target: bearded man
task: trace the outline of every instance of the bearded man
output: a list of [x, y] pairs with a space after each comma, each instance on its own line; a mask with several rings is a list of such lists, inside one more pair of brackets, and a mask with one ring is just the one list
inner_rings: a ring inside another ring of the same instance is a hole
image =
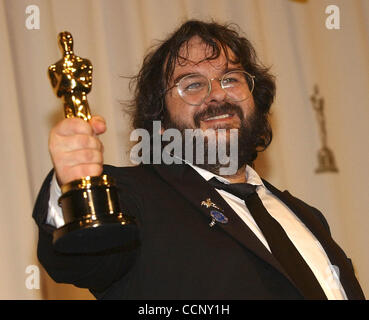
[[[106, 130], [105, 120], [95, 115], [88, 123], [80, 119], [64, 119], [51, 130], [49, 148], [54, 167], [43, 184], [34, 211], [34, 217], [39, 227], [38, 257], [53, 280], [87, 288], [99, 299], [365, 299], [354, 273], [351, 262], [331, 237], [327, 222], [319, 211], [293, 196], [287, 191], [282, 192], [260, 177], [252, 167], [259, 152], [267, 148], [272, 139], [272, 132], [267, 118], [275, 95], [274, 79], [269, 70], [259, 63], [251, 43], [232, 26], [192, 20], [183, 24], [168, 38], [146, 56], [141, 69], [134, 81], [135, 95], [131, 105], [134, 127], [144, 129], [153, 134], [154, 122], [160, 121], [163, 135], [167, 129], [177, 129], [183, 137], [186, 129], [205, 131], [214, 130], [216, 138], [220, 138], [219, 130], [225, 133], [216, 145], [225, 144], [225, 150], [232, 150], [231, 130], [237, 130], [236, 169], [230, 174], [221, 174], [227, 164], [218, 156], [210, 162], [208, 157], [201, 163], [183, 156], [173, 164], [148, 164], [122, 168], [103, 165], [103, 147], [97, 136]], [[52, 232], [64, 223], [62, 214], [57, 204], [59, 186], [81, 177], [99, 175], [104, 172], [115, 178], [120, 192], [120, 200], [123, 211], [137, 219], [139, 245], [86, 255], [57, 253], [52, 244]], [[205, 155], [210, 147], [209, 140], [205, 139]]]

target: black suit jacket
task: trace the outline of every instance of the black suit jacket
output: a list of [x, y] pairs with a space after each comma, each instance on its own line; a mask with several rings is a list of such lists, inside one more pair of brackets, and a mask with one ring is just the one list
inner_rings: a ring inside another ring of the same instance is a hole
[[[218, 193], [197, 172], [187, 165], [149, 165], [121, 168], [105, 166], [104, 171], [115, 178], [120, 192], [120, 201], [125, 213], [137, 217], [140, 243], [98, 254], [68, 255], [56, 252], [52, 245], [52, 227], [45, 224], [48, 209], [49, 189], [52, 172], [48, 175], [41, 189], [35, 207], [33, 216], [39, 227], [38, 258], [51, 277], [57, 282], [70, 283], [80, 287], [89, 288], [96, 297], [102, 299], [303, 299], [303, 297], [280, 265], [254, 234]], [[294, 197], [287, 191], [281, 192], [264, 180], [267, 188], [287, 205], [310, 230], [320, 242], [327, 254], [332, 264], [339, 268], [341, 282], [349, 299], [366, 299], [355, 276], [351, 262], [331, 237], [328, 224], [320, 212]], [[230, 221], [226, 224], [218, 224], [210, 228], [210, 209], [200, 205], [208, 197], [221, 208]]]

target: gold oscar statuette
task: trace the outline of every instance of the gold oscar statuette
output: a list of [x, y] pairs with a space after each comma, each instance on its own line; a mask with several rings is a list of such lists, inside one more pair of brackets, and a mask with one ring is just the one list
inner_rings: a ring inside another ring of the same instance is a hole
[[[62, 208], [65, 225], [55, 230], [53, 234], [53, 243], [56, 250], [67, 253], [92, 253], [121, 247], [135, 240], [137, 228], [134, 218], [123, 214], [120, 207], [117, 187], [112, 177], [104, 174], [100, 176], [87, 176], [61, 186], [62, 195], [59, 199], [59, 204]], [[93, 66], [89, 60], [76, 56], [73, 51], [73, 39], [71, 33], [64, 31], [58, 35], [59, 45], [63, 55], [62, 59], [48, 67], [48, 73], [51, 84], [57, 96], [62, 99], [64, 106], [64, 114], [66, 118], [78, 117], [86, 121], [92, 119], [86, 95], [91, 91]]]

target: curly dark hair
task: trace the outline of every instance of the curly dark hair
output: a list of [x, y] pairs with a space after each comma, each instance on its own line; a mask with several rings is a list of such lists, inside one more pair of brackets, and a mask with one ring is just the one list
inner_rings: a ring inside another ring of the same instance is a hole
[[[153, 121], [158, 120], [162, 121], [168, 116], [165, 99], [165, 94], [176, 64], [180, 64], [183, 60], [180, 54], [180, 50], [188, 45], [190, 39], [197, 36], [210, 48], [207, 60], [217, 59], [223, 51], [227, 60], [235, 64], [241, 64], [244, 70], [255, 76], [255, 87], [253, 93], [256, 111], [267, 119], [270, 108], [275, 96], [275, 84], [274, 77], [269, 73], [269, 69], [259, 62], [255, 51], [249, 40], [239, 34], [239, 27], [235, 24], [221, 24], [214, 22], [206, 22], [195, 20], [189, 20], [183, 24], [165, 40], [153, 47], [144, 59], [142, 67], [138, 74], [130, 81], [130, 88], [134, 87], [134, 97], [130, 104], [133, 115], [133, 128], [145, 128], [151, 134], [153, 126]], [[267, 121], [267, 125], [258, 144], [259, 151], [264, 150], [270, 143], [272, 139], [272, 131]], [[230, 59], [227, 48], [231, 49], [234, 54], [235, 61]]]

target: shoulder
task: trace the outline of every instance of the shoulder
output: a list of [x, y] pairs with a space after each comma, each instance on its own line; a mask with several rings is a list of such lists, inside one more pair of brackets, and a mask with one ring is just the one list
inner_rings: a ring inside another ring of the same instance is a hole
[[[294, 211], [295, 214], [303, 212], [303, 213], [307, 213], [313, 217], [315, 221], [318, 220], [330, 235], [330, 228], [328, 223], [322, 212], [313, 206], [308, 204], [302, 200], [296, 197], [286, 190], [282, 191], [278, 189], [266, 180], [262, 180], [267, 189], [270, 191]], [[295, 212], [296, 210], [299, 212]]]
[[[304, 207], [309, 210], [314, 214], [314, 216], [318, 218], [328, 232], [331, 234], [329, 225], [326, 219], [321, 211], [314, 207], [308, 204], [302, 200], [290, 194], [291, 196], [300, 206]], [[289, 193], [288, 190], [287, 192]]]

